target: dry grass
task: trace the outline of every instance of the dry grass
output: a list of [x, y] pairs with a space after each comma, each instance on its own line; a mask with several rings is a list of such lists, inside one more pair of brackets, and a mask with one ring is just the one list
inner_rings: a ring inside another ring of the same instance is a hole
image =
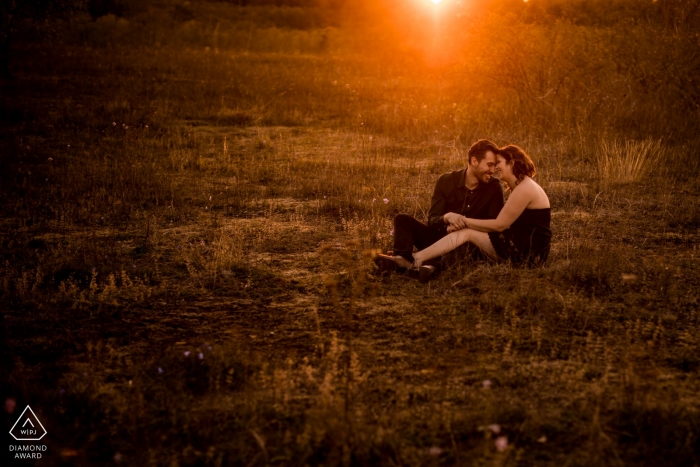
[[[580, 126], [552, 119], [551, 106], [520, 101], [515, 89], [528, 84], [469, 80], [411, 57], [387, 62], [371, 54], [294, 55], [171, 47], [147, 48], [38, 44], [17, 63], [18, 82], [6, 84], [3, 98], [1, 255], [0, 397], [30, 404], [49, 431], [44, 465], [146, 464], [151, 465], [428, 465], [696, 465], [700, 456], [698, 253], [700, 218], [697, 178], [683, 168], [697, 166], [692, 127], [686, 118], [663, 144], [637, 136], [649, 127], [665, 137], [666, 122], [648, 117], [665, 101], [659, 93], [631, 107], [604, 99], [610, 88], [590, 86], [591, 102], [579, 107]], [[392, 216], [400, 211], [424, 217], [434, 182], [441, 173], [463, 166], [463, 151], [476, 136], [523, 146], [536, 160], [539, 179], [552, 201], [554, 239], [549, 263], [542, 269], [518, 270], [506, 265], [464, 261], [425, 286], [403, 276], [378, 277], [371, 274], [371, 254], [391, 247]], [[675, 154], [667, 170], [646, 170], [663, 155]], [[556, 98], [571, 113], [579, 97], [562, 93]], [[611, 120], [588, 119], [602, 107], [613, 110]], [[2, 422], [11, 426], [15, 415], [2, 411]], [[612, 32], [589, 30], [591, 37]], [[631, 114], [636, 124], [621, 124]]]
[[660, 140], [647, 139], [642, 141], [636, 141], [628, 140], [623, 143], [617, 140], [611, 141], [602, 140], [599, 144], [599, 149], [596, 155], [596, 164], [599, 174], [599, 179], [603, 185], [636, 182], [640, 181], [646, 177], [657, 167], [661, 166], [668, 158]]

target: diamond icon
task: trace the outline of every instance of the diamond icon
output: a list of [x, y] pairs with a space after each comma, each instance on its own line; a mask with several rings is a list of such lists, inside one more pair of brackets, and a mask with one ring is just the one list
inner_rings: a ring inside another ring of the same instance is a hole
[[28, 405], [10, 430], [10, 434], [18, 441], [39, 441], [45, 436], [47, 432], [37, 417]]

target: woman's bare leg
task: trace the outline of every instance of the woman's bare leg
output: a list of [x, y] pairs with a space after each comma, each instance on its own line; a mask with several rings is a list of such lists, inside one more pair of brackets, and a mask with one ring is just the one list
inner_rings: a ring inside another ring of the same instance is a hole
[[426, 261], [440, 256], [453, 250], [465, 243], [470, 242], [476, 246], [489, 257], [496, 259], [497, 255], [489, 238], [487, 233], [467, 228], [453, 232], [444, 237], [430, 246], [414, 254], [414, 266], [419, 267]]

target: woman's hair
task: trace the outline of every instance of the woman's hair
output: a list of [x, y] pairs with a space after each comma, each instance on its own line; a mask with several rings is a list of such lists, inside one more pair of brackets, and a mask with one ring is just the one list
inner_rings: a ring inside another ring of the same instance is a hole
[[504, 158], [512, 167], [512, 171], [518, 181], [516, 184], [523, 180], [525, 176], [534, 177], [536, 173], [536, 169], [532, 160], [521, 148], [515, 145], [508, 145], [499, 149], [497, 154]]

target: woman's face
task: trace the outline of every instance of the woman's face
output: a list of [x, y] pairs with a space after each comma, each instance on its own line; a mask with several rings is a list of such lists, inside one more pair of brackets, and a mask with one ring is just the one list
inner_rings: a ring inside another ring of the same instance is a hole
[[508, 164], [505, 158], [498, 154], [495, 170], [496, 173], [499, 174], [499, 178], [503, 179], [505, 176], [512, 175], [512, 166]]

